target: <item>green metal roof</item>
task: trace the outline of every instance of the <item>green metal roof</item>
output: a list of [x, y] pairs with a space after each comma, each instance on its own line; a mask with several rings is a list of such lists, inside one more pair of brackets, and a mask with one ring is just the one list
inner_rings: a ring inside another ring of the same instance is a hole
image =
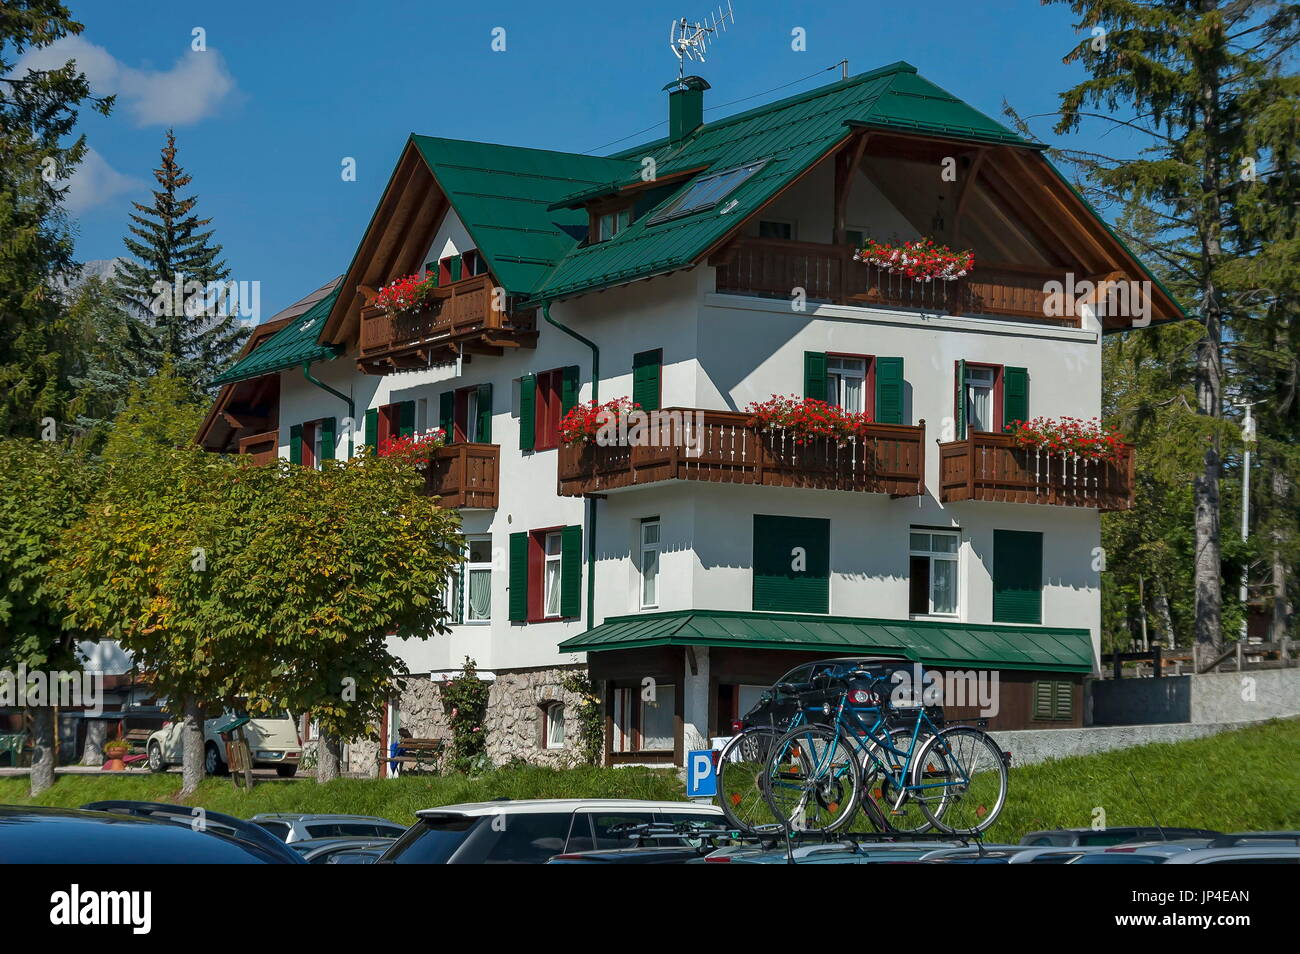
[[213, 379], [212, 384], [221, 385], [249, 379], [299, 366], [306, 362], [328, 359], [337, 356], [339, 349], [333, 346], [318, 344], [317, 339], [339, 293], [336, 287], [301, 316], [292, 321], [238, 361], [224, 373]]
[[[920, 76], [912, 65], [901, 62], [704, 125], [676, 145], [662, 139], [618, 154], [616, 158], [634, 165], [610, 189], [636, 181], [642, 157], [654, 157], [658, 177], [702, 166], [712, 173], [766, 159], [763, 168], [713, 209], [654, 225], [649, 211], [612, 240], [585, 247], [574, 247], [534, 294], [536, 299], [561, 297], [676, 269], [691, 264], [739, 223], [844, 141], [858, 125], [1039, 148]], [[571, 201], [593, 195], [589, 188], [561, 198]], [[682, 181], [679, 188], [687, 188], [694, 177]]]
[[897, 656], [928, 665], [1087, 673], [1093, 670], [1092, 640], [1088, 629], [946, 622], [922, 620], [896, 620], [708, 610], [682, 611], [612, 617], [593, 629], [559, 643], [560, 652], [601, 652], [669, 645], [817, 651], [845, 655], [878, 655]]
[[584, 209], [551, 211], [547, 208], [562, 196], [630, 175], [631, 161], [553, 151], [413, 135], [412, 140], [491, 269], [493, 275], [510, 294], [530, 294], [576, 244], [587, 236], [588, 217]]

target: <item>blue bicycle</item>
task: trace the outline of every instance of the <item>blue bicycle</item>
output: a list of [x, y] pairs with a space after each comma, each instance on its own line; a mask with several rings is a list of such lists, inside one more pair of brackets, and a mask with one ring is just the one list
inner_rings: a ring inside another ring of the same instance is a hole
[[768, 763], [761, 775], [762, 792], [777, 823], [790, 830], [833, 832], [847, 827], [861, 807], [873, 822], [882, 817], [891, 830], [920, 833], [933, 827], [950, 834], [978, 834], [993, 824], [1006, 802], [1008, 757], [985, 732], [963, 724], [939, 729], [921, 707], [904, 709], [891, 706], [881, 690], [884, 680], [867, 671], [855, 671], [829, 679], [822, 700], [804, 700], [806, 718], [771, 744]]

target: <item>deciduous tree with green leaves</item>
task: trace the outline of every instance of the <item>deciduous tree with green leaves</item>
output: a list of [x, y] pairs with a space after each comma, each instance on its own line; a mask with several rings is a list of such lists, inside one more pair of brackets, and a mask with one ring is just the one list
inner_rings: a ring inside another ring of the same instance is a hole
[[[30, 670], [74, 671], [80, 668], [76, 655], [77, 632], [64, 627], [64, 609], [50, 570], [64, 532], [81, 519], [98, 483], [96, 463], [81, 449], [63, 442], [33, 440], [25, 438], [0, 438], [0, 669], [15, 672], [20, 665]], [[32, 726], [33, 757], [30, 784], [33, 796], [48, 788], [54, 781], [54, 725], [50, 704], [27, 707]]]

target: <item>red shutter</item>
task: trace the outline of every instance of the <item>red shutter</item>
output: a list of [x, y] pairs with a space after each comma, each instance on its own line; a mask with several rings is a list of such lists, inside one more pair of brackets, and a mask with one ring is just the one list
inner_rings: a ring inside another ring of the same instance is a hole
[[544, 597], [544, 534], [531, 532], [528, 539], [528, 617], [531, 622], [543, 619]]
[[455, 393], [454, 428], [454, 440], [458, 443], [465, 443], [468, 439], [468, 405], [469, 389], [458, 389]]
[[302, 424], [301, 437], [301, 465], [306, 468], [314, 468], [317, 463], [315, 453], [315, 441], [318, 422], [310, 422]]

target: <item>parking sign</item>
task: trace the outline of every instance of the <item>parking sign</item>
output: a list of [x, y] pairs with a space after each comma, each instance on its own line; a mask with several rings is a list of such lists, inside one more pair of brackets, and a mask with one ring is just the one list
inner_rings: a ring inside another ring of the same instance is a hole
[[714, 752], [710, 750], [697, 750], [688, 752], [687, 763], [687, 798], [711, 798], [716, 796], [716, 777], [713, 759]]

